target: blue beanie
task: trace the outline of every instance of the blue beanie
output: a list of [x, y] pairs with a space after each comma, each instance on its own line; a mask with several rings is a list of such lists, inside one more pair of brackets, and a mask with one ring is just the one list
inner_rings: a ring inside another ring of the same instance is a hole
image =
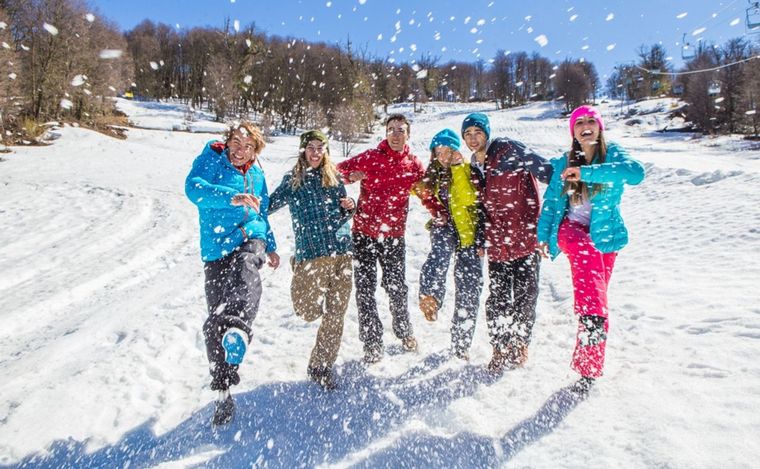
[[436, 134], [433, 138], [430, 144], [430, 149], [433, 150], [438, 146], [447, 146], [455, 150], [459, 150], [461, 143], [460, 137], [451, 129], [444, 129]]
[[490, 138], [490, 126], [488, 117], [482, 113], [470, 113], [464, 120], [462, 126], [462, 134], [463, 136], [466, 129], [472, 126], [476, 126], [480, 128], [485, 134], [487, 140], [491, 139]]

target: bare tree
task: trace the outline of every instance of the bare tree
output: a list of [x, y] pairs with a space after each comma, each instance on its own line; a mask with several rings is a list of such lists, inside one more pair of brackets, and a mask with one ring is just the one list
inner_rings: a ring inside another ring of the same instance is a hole
[[591, 88], [591, 82], [582, 63], [566, 60], [559, 65], [554, 80], [554, 86], [558, 95], [560, 95], [565, 104], [566, 112], [586, 102], [590, 94]]

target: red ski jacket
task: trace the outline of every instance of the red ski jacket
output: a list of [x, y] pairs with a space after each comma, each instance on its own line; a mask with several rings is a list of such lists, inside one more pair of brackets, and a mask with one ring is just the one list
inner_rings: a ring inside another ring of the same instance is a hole
[[[351, 172], [358, 171], [365, 173], [365, 178], [360, 181], [360, 192], [357, 209], [353, 219], [353, 231], [375, 238], [382, 236], [399, 238], [404, 236], [409, 205], [410, 190], [423, 178], [424, 168], [419, 158], [412, 154], [406, 145], [402, 152], [393, 151], [386, 140], [383, 140], [377, 148], [368, 150], [338, 164], [337, 168], [346, 180]], [[426, 196], [422, 203], [430, 209], [430, 202]]]

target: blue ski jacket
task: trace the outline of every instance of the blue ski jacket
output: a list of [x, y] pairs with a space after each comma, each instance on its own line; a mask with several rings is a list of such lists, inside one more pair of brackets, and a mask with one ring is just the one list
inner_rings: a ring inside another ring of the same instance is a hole
[[[185, 192], [190, 201], [198, 207], [199, 215], [201, 255], [203, 262], [209, 262], [223, 258], [249, 239], [260, 239], [266, 241], [266, 252], [276, 251], [276, 243], [267, 217], [269, 202], [268, 192], [263, 170], [254, 164], [246, 171], [237, 168], [230, 163], [227, 154], [227, 150], [221, 142], [211, 141], [205, 147], [200, 155], [194, 160], [192, 168], [185, 181]], [[239, 207], [231, 205], [232, 196], [243, 193], [254, 194], [260, 201], [260, 208], [259, 212], [247, 207]]]
[[[603, 184], [603, 190], [591, 196], [591, 213], [589, 233], [596, 249], [604, 253], [620, 251], [628, 242], [628, 233], [620, 213], [619, 207], [625, 184], [637, 185], [645, 178], [645, 170], [641, 163], [631, 158], [625, 150], [617, 144], [609, 142], [605, 162], [600, 164], [594, 163], [580, 167], [580, 180], [588, 184]], [[538, 242], [547, 243], [552, 260], [561, 252], [558, 246], [558, 229], [568, 210], [568, 194], [562, 194], [564, 183], [560, 176], [569, 161], [566, 154], [551, 160], [553, 174], [544, 194], [542, 210], [538, 221], [537, 232]]]

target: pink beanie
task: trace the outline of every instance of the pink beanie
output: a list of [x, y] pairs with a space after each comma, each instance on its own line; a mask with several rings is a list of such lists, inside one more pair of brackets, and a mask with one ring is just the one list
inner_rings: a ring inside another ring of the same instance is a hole
[[602, 132], [604, 129], [604, 123], [602, 119], [601, 115], [597, 109], [589, 105], [583, 105], [578, 107], [571, 113], [570, 118], [570, 128], [571, 136], [575, 135], [574, 134], [574, 129], [575, 123], [579, 117], [590, 116], [596, 120]]

